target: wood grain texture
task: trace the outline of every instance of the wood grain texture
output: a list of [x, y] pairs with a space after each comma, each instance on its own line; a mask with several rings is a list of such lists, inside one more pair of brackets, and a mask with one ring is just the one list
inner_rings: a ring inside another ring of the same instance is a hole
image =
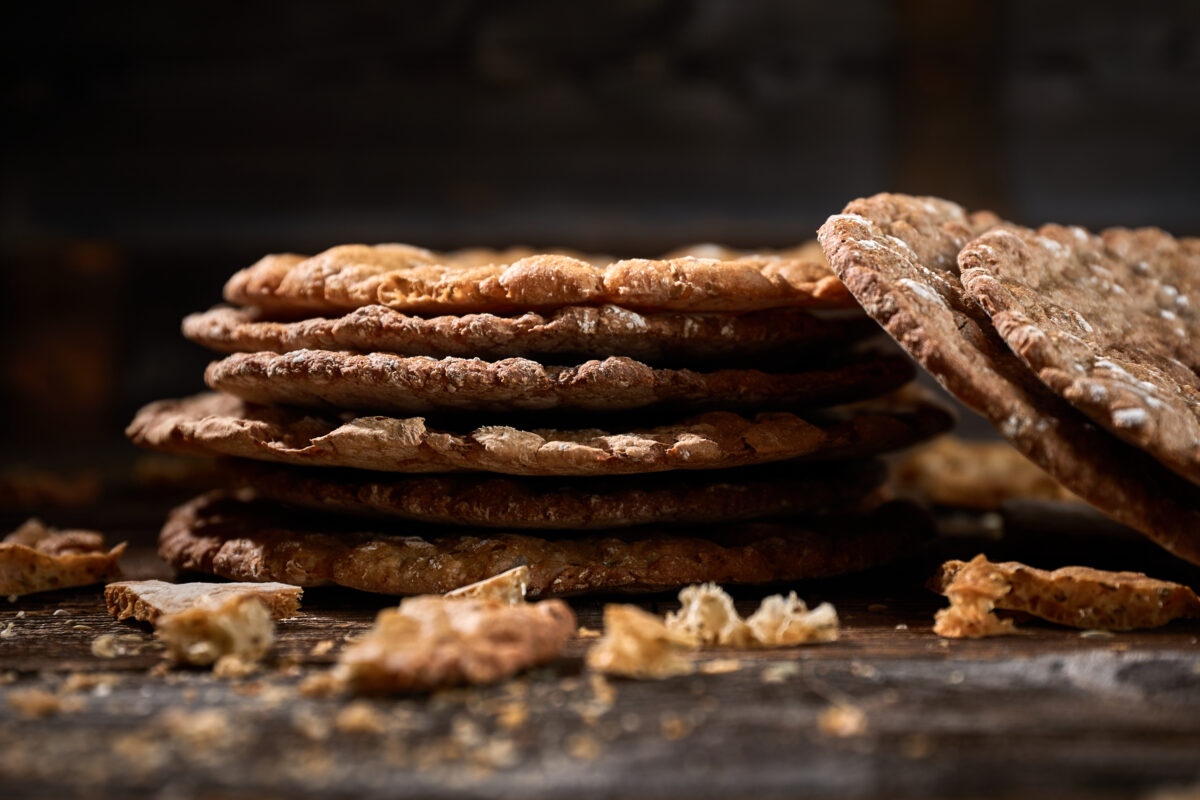
[[[651, 682], [591, 682], [581, 658], [593, 639], [574, 637], [554, 663], [495, 687], [361, 700], [297, 697], [297, 683], [333, 662], [347, 637], [362, 633], [390, 599], [340, 590], [308, 590], [299, 617], [279, 623], [276, 655], [261, 674], [231, 681], [187, 669], [156, 678], [146, 672], [162, 658], [147, 625], [109, 618], [100, 593], [83, 589], [36, 595], [0, 609], [0, 627], [14, 626], [0, 644], [0, 743], [0, 769], [7, 797], [121, 797], [136, 793], [168, 793], [174, 797], [389, 797], [560, 796], [681, 798], [826, 796], [883, 797], [1135, 797], [1153, 787], [1196, 780], [1200, 722], [1200, 623], [1175, 623], [1157, 631], [1082, 639], [1077, 631], [1029, 622], [1023, 636], [981, 641], [946, 641], [931, 634], [932, 612], [945, 601], [918, 586], [924, 563], [851, 579], [800, 584], [805, 600], [835, 602], [842, 620], [842, 639], [833, 643], [787, 650], [701, 650], [698, 659], [721, 671], [737, 658], [738, 669]], [[821, 733], [820, 716], [832, 706], [853, 706], [866, 717], [866, 731], [843, 739]], [[18, 709], [34, 688], [60, 698], [64, 711], [28, 719]], [[74, 671], [113, 673], [101, 689], [67, 690]], [[106, 660], [92, 655], [91, 640], [112, 633], [124, 654]], [[602, 601], [572, 604], [583, 627], [599, 629]], [[659, 614], [678, 606], [672, 596], [656, 596], [640, 603]], [[738, 609], [746, 614], [758, 604], [761, 591], [736, 593]]]

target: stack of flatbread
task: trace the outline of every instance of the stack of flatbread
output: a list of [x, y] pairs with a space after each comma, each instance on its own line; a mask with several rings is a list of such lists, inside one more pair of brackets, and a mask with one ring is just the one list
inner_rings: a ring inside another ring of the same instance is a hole
[[141, 410], [127, 432], [142, 447], [221, 458], [237, 489], [203, 496], [173, 511], [160, 538], [160, 553], [172, 565], [240, 580], [277, 581], [304, 586], [335, 584], [392, 594], [441, 593], [523, 564], [531, 568], [530, 596], [609, 590], [653, 591], [699, 582], [764, 583], [832, 575], [869, 567], [904, 554], [929, 531], [926, 517], [914, 507], [875, 500], [886, 471], [878, 456], [946, 431], [953, 420], [945, 410], [905, 391], [914, 371], [904, 354], [875, 350], [867, 340], [876, 332], [813, 243], [790, 251], [750, 254], [708, 246], [654, 260], [610, 260], [570, 254], [475, 250], [441, 254], [403, 245], [340, 246], [315, 256], [271, 255], [228, 280], [224, 306], [185, 319], [185, 336], [223, 354], [205, 371], [210, 393], [153, 403]]

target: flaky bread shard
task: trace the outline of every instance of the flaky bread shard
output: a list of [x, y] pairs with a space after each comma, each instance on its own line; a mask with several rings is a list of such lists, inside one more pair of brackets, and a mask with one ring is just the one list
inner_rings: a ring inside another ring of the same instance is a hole
[[561, 356], [585, 359], [620, 354], [634, 359], [680, 363], [777, 353], [847, 347], [878, 332], [878, 328], [861, 314], [843, 318], [821, 318], [802, 309], [782, 308], [740, 314], [668, 312], [642, 314], [616, 305], [566, 307], [542, 314], [535, 311], [503, 316], [485, 313], [427, 317], [406, 314], [380, 305], [360, 307], [342, 316], [283, 322], [262, 319], [256, 310], [220, 307], [185, 317], [181, 327], [186, 338], [220, 352], [286, 352], [305, 349], [391, 353], [404, 356], [504, 358]]
[[446, 598], [471, 598], [495, 600], [507, 605], [518, 605], [525, 602], [530, 580], [529, 566], [521, 565], [480, 581], [457, 588], [445, 594]]
[[604, 609], [604, 634], [588, 651], [586, 661], [588, 668], [597, 672], [644, 679], [660, 679], [691, 673], [694, 668], [688, 653], [695, 646], [691, 638], [667, 627], [662, 619], [656, 615], [629, 604], [607, 604]]
[[156, 636], [166, 645], [169, 656], [177, 662], [198, 665], [210, 665], [226, 657], [248, 665], [260, 659], [271, 649], [275, 639], [273, 622], [269, 608], [259, 597], [252, 594], [231, 594], [216, 602], [193, 606], [179, 612], [160, 616], [155, 623]]
[[299, 608], [303, 590], [297, 586], [267, 582], [213, 583], [197, 582], [178, 584], [157, 580], [115, 582], [105, 586], [104, 595], [108, 612], [120, 621], [128, 618], [155, 623], [161, 616], [175, 614], [194, 608], [213, 608], [221, 605], [232, 596], [256, 596], [267, 608], [272, 618], [281, 619], [295, 616]]
[[225, 299], [234, 304], [260, 307], [270, 313], [303, 314], [346, 311], [378, 303], [402, 311], [434, 314], [550, 309], [564, 306], [614, 304], [637, 310], [746, 311], [785, 306], [851, 307], [847, 293], [825, 264], [812, 259], [811, 249], [794, 257], [787, 254], [750, 255], [724, 260], [688, 256], [663, 260], [634, 259], [599, 265], [565, 254], [496, 253], [491, 264], [480, 250], [468, 258], [396, 244], [338, 246], [311, 257], [292, 254], [272, 255], [235, 274], [225, 285]]
[[342, 651], [334, 674], [338, 680], [354, 690], [365, 692], [396, 692], [433, 689], [458, 684], [485, 684], [502, 680], [525, 668], [554, 659], [575, 628], [575, 617], [569, 607], [559, 599], [513, 605], [498, 599], [483, 597], [449, 598], [429, 595], [404, 599], [398, 608], [381, 610], [372, 628]]
[[209, 387], [263, 405], [280, 404], [314, 409], [399, 414], [425, 413], [441, 409], [505, 412], [555, 409], [609, 411], [656, 406], [685, 409], [756, 410], [827, 406], [871, 398], [900, 387], [914, 376], [910, 360], [900, 356], [857, 358], [828, 368], [786, 373], [744, 369], [705, 371], [656, 368], [622, 355], [570, 366], [556, 366], [518, 357], [489, 362], [481, 359], [409, 357], [379, 352], [360, 354], [341, 351], [299, 350], [286, 353], [237, 353], [209, 365], [204, 376]]
[[1149, 453], [1166, 466], [1194, 483], [1200, 483], [1200, 238], [1175, 238], [1159, 229], [1108, 229], [1097, 235], [1078, 227], [1047, 225], [1038, 229], [1014, 228], [988, 232], [966, 246], [959, 255], [962, 283], [968, 294], [986, 310], [1002, 339], [1046, 385], [1116, 437]]
[[224, 394], [204, 394], [181, 400], [157, 401], [141, 409], [125, 433], [137, 444], [149, 448], [190, 455], [224, 455], [303, 465], [340, 466], [396, 472], [486, 471], [525, 475], [590, 475], [646, 473], [677, 469], [716, 469], [805, 457], [826, 459], [856, 457], [905, 447], [948, 429], [953, 417], [942, 408], [927, 402], [863, 404], [815, 423], [786, 412], [760, 413], [751, 418], [727, 412], [709, 412], [674, 424], [627, 432], [595, 430], [524, 429], [495, 425], [460, 433], [430, 428], [423, 418], [321, 414], [275, 407], [255, 406]]
[[1111, 572], [1075, 566], [1045, 571], [1014, 562], [991, 563], [982, 554], [969, 562], [951, 561], [945, 563], [931, 581], [931, 587], [951, 598], [953, 605], [961, 605], [956, 599], [984, 598], [996, 608], [1024, 612], [1059, 624], [1086, 629], [1128, 630], [1161, 626], [1174, 619], [1200, 617], [1200, 599], [1192, 589], [1176, 583], [1154, 579], [1137, 572]]
[[935, 198], [883, 194], [854, 201], [823, 225], [819, 237], [831, 266], [865, 309], [960, 401], [989, 419], [1018, 450], [1077, 495], [1120, 522], [1136, 528], [1174, 554], [1200, 564], [1200, 487], [1178, 476], [1149, 455], [1097, 427], [1048, 388], [1010, 348], [983, 309], [965, 289], [959, 275], [959, 253], [977, 236], [1014, 227], [989, 213], [968, 214], [958, 205]]
[[103, 536], [97, 532], [77, 530], [59, 530], [47, 527], [39, 520], [31, 519], [0, 541], [0, 596], [21, 595], [69, 587], [90, 585], [117, 576], [120, 571], [118, 561], [127, 546], [123, 542], [106, 551]]
[[714, 582], [685, 587], [679, 594], [681, 609], [667, 614], [665, 623], [668, 628], [691, 641], [694, 646], [713, 645], [740, 648], [790, 646], [809, 643], [835, 641], [838, 637], [838, 619], [834, 606], [825, 602], [810, 610], [794, 591], [785, 596], [780, 594], [765, 597], [751, 616], [743, 620], [736, 610], [731, 597]]

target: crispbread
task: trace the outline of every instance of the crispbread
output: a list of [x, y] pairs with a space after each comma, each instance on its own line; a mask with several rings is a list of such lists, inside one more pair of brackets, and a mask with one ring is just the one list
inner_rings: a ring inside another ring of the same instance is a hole
[[903, 356], [879, 356], [806, 372], [780, 374], [741, 369], [700, 372], [684, 369], [656, 369], [624, 356], [589, 361], [577, 366], [545, 366], [533, 360], [514, 358], [491, 362], [479, 359], [404, 357], [386, 353], [359, 354], [344, 352], [302, 350], [288, 353], [239, 353], [209, 364], [204, 377], [210, 388], [226, 392], [253, 403], [393, 414], [414, 414], [443, 409], [502, 412], [556, 409], [591, 411], [623, 410], [654, 405], [683, 408], [732, 410], [826, 406], [870, 398], [898, 388], [914, 376], [911, 362]]
[[1054, 502], [1080, 502], [1078, 498], [1008, 443], [1002, 440], [970, 441], [951, 435], [945, 435], [904, 455], [895, 463], [890, 483], [902, 496], [918, 498], [934, 504], [993, 511], [1009, 500], [1040, 500]]
[[402, 311], [439, 314], [547, 309], [573, 305], [615, 304], [636, 310], [749, 311], [783, 306], [839, 308], [852, 307], [850, 297], [825, 264], [811, 259], [809, 250], [801, 250], [798, 258], [787, 253], [752, 255], [726, 260], [685, 257], [662, 260], [633, 259], [600, 265], [569, 255], [499, 252], [489, 264], [486, 251], [476, 251], [467, 259], [404, 245], [339, 245], [310, 258], [293, 254], [271, 255], [234, 275], [225, 285], [225, 297], [230, 303], [259, 307], [272, 314], [300, 314], [342, 312], [377, 303]]
[[225, 468], [239, 486], [253, 489], [261, 496], [290, 504], [343, 513], [380, 515], [442, 524], [531, 529], [602, 529], [647, 524], [688, 524], [760, 518], [822, 509], [848, 507], [878, 486], [884, 478], [884, 465], [878, 460], [799, 466], [773, 464], [727, 472], [572, 478], [518, 478], [463, 474], [401, 478], [359, 470], [322, 470], [278, 467], [251, 461], [228, 462]]
[[13, 596], [97, 583], [120, 573], [118, 562], [126, 547], [124, 542], [106, 550], [103, 536], [97, 532], [77, 530], [59, 530], [45, 526], [39, 520], [31, 519], [0, 541], [0, 596]]
[[537, 603], [509, 604], [493, 598], [453, 598], [425, 596], [407, 598], [396, 608], [381, 611], [371, 629], [351, 643], [340, 655], [334, 675], [339, 682], [359, 692], [392, 692], [433, 689], [460, 684], [485, 684], [502, 680], [527, 667], [554, 659], [575, 629], [575, 615], [563, 601], [552, 599]]
[[1200, 238], [1177, 239], [1157, 229], [1109, 229], [1097, 236], [1080, 228], [1048, 225], [1037, 230], [1007, 229], [986, 234], [967, 245], [959, 255], [963, 287], [989, 314], [996, 329], [1016, 354], [1054, 391], [1117, 437], [1150, 453], [1168, 467], [1197, 484], [1200, 479]]
[[234, 596], [250, 595], [260, 600], [266, 607], [273, 618], [278, 619], [294, 616], [299, 608], [302, 591], [299, 587], [276, 583], [190, 583], [178, 584], [157, 580], [115, 582], [107, 584], [103, 591], [108, 612], [120, 621], [128, 618], [155, 623], [161, 616], [175, 614], [197, 607], [214, 607]]
[[665, 312], [641, 314], [615, 305], [564, 307], [544, 314], [532, 311], [508, 316], [484, 313], [430, 318], [405, 314], [378, 304], [358, 308], [340, 317], [281, 322], [262, 319], [252, 310], [220, 307], [186, 317], [181, 326], [187, 339], [222, 352], [284, 352], [305, 349], [387, 352], [409, 356], [503, 358], [573, 357], [580, 360], [620, 355], [646, 361], [682, 363], [849, 346], [879, 330], [865, 315], [829, 318], [815, 316], [802, 309], [784, 308], [738, 314]]
[[945, 562], [930, 582], [930, 588], [947, 596], [965, 586], [987, 595], [996, 608], [1023, 612], [1060, 624], [1080, 628], [1122, 630], [1159, 627], [1175, 619], [1200, 617], [1200, 599], [1193, 590], [1180, 584], [1150, 578], [1143, 573], [1102, 571], [1087, 567], [1073, 566], [1049, 571], [1033, 568], [1017, 562], [992, 563], [981, 554], [970, 562], [956, 561]]
[[1200, 489], [1175, 475], [1144, 453], [1095, 428], [1082, 415], [1048, 390], [999, 338], [983, 310], [964, 294], [956, 272], [958, 252], [968, 241], [1003, 223], [991, 214], [968, 215], [958, 206], [943, 200], [894, 195], [880, 195], [852, 202], [843, 213], [829, 218], [819, 235], [831, 265], [866, 310], [955, 396], [991, 421], [1019, 450], [1073, 492], [1121, 522], [1141, 531], [1175, 554], [1200, 564]]
[[923, 402], [862, 407], [814, 424], [788, 412], [766, 413], [749, 418], [728, 412], [710, 412], [674, 424], [624, 434], [596, 430], [523, 430], [502, 426], [481, 427], [464, 434], [428, 429], [423, 418], [308, 414], [292, 409], [251, 405], [231, 396], [216, 393], [151, 403], [140, 411], [125, 433], [138, 445], [181, 454], [238, 456], [260, 460], [319, 466], [340, 466], [396, 472], [484, 471], [526, 475], [593, 475], [647, 473], [676, 469], [715, 469], [798, 458], [853, 458], [904, 447], [945, 431], [953, 417], [941, 407]]
[[550, 539], [505, 532], [456, 533], [453, 529], [406, 526], [363, 530], [361, 521], [306, 512], [294, 514], [262, 500], [239, 499], [214, 493], [191, 501], [171, 512], [159, 539], [159, 555], [175, 568], [216, 574], [234, 580], [277, 581], [305, 587], [335, 584], [384, 594], [439, 594], [524, 564], [530, 568], [529, 596], [565, 595], [593, 591], [657, 591], [709, 580], [724, 584], [765, 583], [831, 576], [865, 569], [907, 554], [930, 533], [927, 515], [911, 505], [892, 503], [863, 516], [826, 516], [783, 523], [741, 523], [692, 529], [688, 532], [639, 528], [606, 535], [589, 535]]

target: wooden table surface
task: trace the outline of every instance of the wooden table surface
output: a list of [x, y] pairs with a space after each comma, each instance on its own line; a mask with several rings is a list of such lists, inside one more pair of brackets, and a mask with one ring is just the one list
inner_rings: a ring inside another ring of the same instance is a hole
[[[279, 623], [276, 653], [261, 672], [244, 679], [220, 679], [203, 670], [150, 671], [163, 659], [148, 625], [110, 619], [98, 588], [63, 590], [0, 605], [0, 797], [357, 797], [589, 797], [638, 798], [795, 797], [1152, 797], [1165, 786], [1200, 786], [1200, 621], [1178, 622], [1156, 631], [1097, 636], [1030, 621], [1022, 636], [974, 641], [942, 640], [931, 633], [932, 614], [944, 601], [920, 586], [932, 564], [944, 556], [969, 557], [985, 545], [995, 558], [1025, 540], [1015, 534], [1003, 539], [943, 538], [931, 552], [887, 570], [800, 586], [805, 600], [834, 602], [843, 623], [839, 642], [783, 650], [699, 652], [699, 674], [660, 681], [602, 680], [584, 670], [582, 657], [591, 640], [576, 637], [557, 662], [496, 686], [388, 698], [304, 697], [295, 690], [303, 677], [329, 668], [346, 637], [362, 631], [392, 599], [327, 588], [306, 591], [301, 616]], [[167, 576], [149, 545], [153, 515], [137, 515], [110, 528], [135, 541], [125, 567], [134, 577]], [[1195, 580], [1196, 571], [1119, 537], [1111, 551], [1092, 560], [1151, 567]], [[581, 626], [600, 628], [600, 600], [574, 600]], [[93, 654], [92, 641], [114, 633], [119, 654], [106, 659]], [[753, 610], [763, 590], [736, 592], [741, 611]], [[676, 606], [672, 597], [638, 599], [660, 613]], [[1071, 553], [1078, 539], [1041, 542]], [[862, 725], [821, 725], [840, 718]]]

